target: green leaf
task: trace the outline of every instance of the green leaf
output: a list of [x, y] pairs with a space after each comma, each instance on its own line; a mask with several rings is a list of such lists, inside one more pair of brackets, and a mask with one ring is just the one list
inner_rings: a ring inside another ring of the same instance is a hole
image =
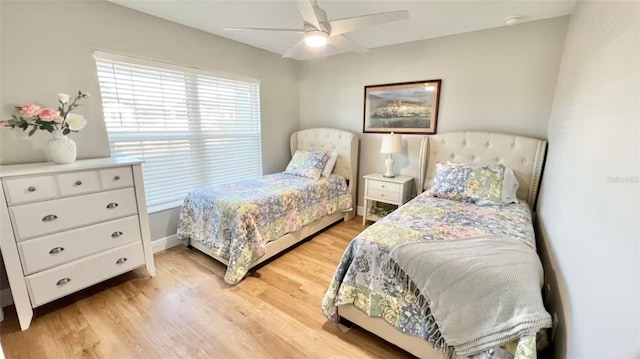
[[67, 135], [72, 131], [68, 128], [65, 128], [63, 131], [63, 135]]
[[38, 129], [35, 125], [31, 131], [29, 131], [28, 136], [32, 136], [36, 131]]

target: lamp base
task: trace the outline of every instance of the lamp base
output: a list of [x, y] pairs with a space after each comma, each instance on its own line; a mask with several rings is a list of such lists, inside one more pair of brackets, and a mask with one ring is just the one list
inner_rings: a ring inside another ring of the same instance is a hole
[[391, 154], [388, 154], [386, 160], [385, 158], [385, 162], [386, 170], [387, 170], [385, 174], [383, 174], [383, 177], [388, 178], [394, 178], [395, 176], [392, 171], [394, 161]]

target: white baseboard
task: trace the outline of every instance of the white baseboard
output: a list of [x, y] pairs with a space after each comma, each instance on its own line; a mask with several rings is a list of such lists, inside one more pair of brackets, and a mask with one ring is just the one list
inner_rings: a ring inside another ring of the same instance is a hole
[[364, 211], [364, 207], [362, 206], [357, 206], [357, 215], [362, 216], [363, 216]]
[[0, 302], [3, 308], [4, 307], [14, 304], [13, 303], [13, 301], [11, 293], [10, 288], [7, 288], [0, 290]]
[[183, 241], [178, 238], [176, 234], [156, 240], [155, 240], [151, 242], [152, 244], [153, 252], [156, 253], [167, 249], [178, 245], [183, 244]]

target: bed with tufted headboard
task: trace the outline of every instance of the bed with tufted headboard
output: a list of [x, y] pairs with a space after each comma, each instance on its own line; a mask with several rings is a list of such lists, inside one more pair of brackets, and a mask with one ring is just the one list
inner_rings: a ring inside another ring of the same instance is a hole
[[183, 205], [178, 225], [178, 238], [189, 240], [188, 244], [226, 265], [225, 281], [230, 284], [236, 284], [243, 279], [249, 269], [254, 267], [341, 219], [347, 221], [355, 217], [355, 210], [358, 158], [358, 137], [352, 132], [328, 128], [315, 128], [294, 132], [290, 138], [290, 150], [292, 158], [297, 150], [338, 153], [337, 159], [331, 175], [317, 180], [285, 173], [266, 175], [260, 178], [227, 184], [217, 187], [206, 187], [195, 189], [187, 196]]
[[435, 173], [435, 167], [438, 162], [444, 163], [448, 161], [458, 163], [466, 163], [482, 165], [500, 164], [512, 169], [520, 185], [517, 194], [518, 199], [525, 201], [533, 208], [537, 197], [546, 150], [547, 142], [543, 140], [511, 134], [482, 132], [453, 132], [424, 137], [421, 142], [420, 153], [420, 165], [418, 183], [421, 192], [431, 186]]
[[[346, 250], [324, 298], [322, 308], [326, 316], [333, 320], [344, 319], [421, 358], [442, 358], [442, 353], [434, 349], [425, 338], [431, 335], [428, 322], [413, 306], [412, 295], [402, 292], [402, 287], [388, 270], [384, 263], [393, 247], [406, 241], [459, 239], [488, 234], [498, 234], [530, 242], [535, 248], [535, 240], [531, 219], [531, 212], [537, 196], [547, 144], [544, 140], [509, 134], [481, 132], [454, 132], [423, 137], [419, 154], [418, 193], [429, 189], [435, 174], [436, 163], [452, 162], [485, 165], [501, 164], [512, 169], [520, 185], [516, 196], [522, 203], [506, 205], [502, 208], [491, 208], [420, 195], [391, 214], [372, 225], [354, 239]], [[517, 346], [535, 346], [535, 340], [528, 337], [510, 343], [512, 351]], [[492, 353], [479, 354], [484, 358], [492, 358]]]

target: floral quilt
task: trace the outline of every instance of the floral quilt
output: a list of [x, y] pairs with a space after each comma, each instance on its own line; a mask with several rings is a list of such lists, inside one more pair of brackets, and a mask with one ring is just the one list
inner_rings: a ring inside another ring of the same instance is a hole
[[[338, 320], [338, 306], [352, 304], [371, 317], [380, 317], [400, 331], [429, 341], [432, 333], [428, 327], [428, 322], [421, 306], [417, 305], [414, 293], [404, 291], [402, 283], [398, 282], [393, 272], [388, 265], [390, 251], [395, 245], [411, 241], [445, 240], [466, 238], [484, 235], [498, 235], [524, 241], [535, 248], [535, 240], [530, 211], [526, 203], [490, 207], [431, 197], [422, 194], [366, 229], [353, 239], [345, 251], [322, 302], [322, 311], [331, 320]], [[475, 355], [473, 359], [500, 357], [494, 353], [501, 352], [521, 358], [535, 358], [536, 338], [532, 336], [522, 338], [516, 343]]]
[[221, 257], [229, 261], [224, 280], [230, 284], [236, 284], [242, 280], [253, 263], [266, 253], [266, 244], [323, 217], [337, 212], [352, 209], [352, 200], [344, 177], [333, 175], [316, 180], [284, 173], [277, 173], [256, 179], [240, 181], [214, 187], [204, 187], [196, 189], [189, 193], [183, 204], [178, 225], [178, 238], [200, 242], [211, 249], [211, 254]]

